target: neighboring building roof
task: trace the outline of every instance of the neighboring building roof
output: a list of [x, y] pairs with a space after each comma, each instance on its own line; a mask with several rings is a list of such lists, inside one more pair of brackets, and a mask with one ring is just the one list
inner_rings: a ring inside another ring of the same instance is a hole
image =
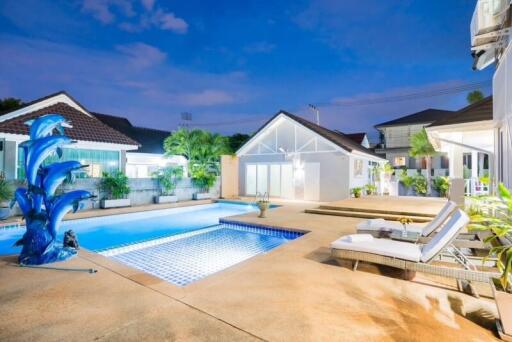
[[[16, 110], [5, 113], [0, 116], [0, 132], [12, 134], [25, 135], [29, 135], [29, 128], [25, 123], [27, 120], [34, 119], [44, 114], [57, 113], [63, 116], [70, 122], [73, 128], [65, 128], [65, 133], [71, 138], [76, 140], [138, 146], [138, 142], [125, 135], [100, 121], [89, 113], [79, 104], [60, 102], [61, 98], [56, 98], [55, 101], [59, 101], [44, 107], [36, 109], [32, 111], [24, 112], [37, 103], [46, 101], [53, 98], [49, 96], [29, 103]], [[53, 97], [67, 96], [70, 100], [75, 101], [62, 91], [53, 95]]]
[[93, 115], [106, 124], [120, 131], [131, 138], [139, 142], [141, 145], [137, 151], [131, 151], [135, 153], [143, 153], [164, 154], [163, 142], [171, 133], [168, 131], [133, 126], [128, 119], [122, 117], [92, 112]]
[[455, 112], [447, 110], [431, 109], [427, 109], [422, 111], [405, 116], [389, 121], [373, 126], [378, 129], [379, 128], [391, 126], [413, 125], [416, 124], [430, 124], [436, 121], [451, 115]]
[[[360, 133], [354, 133], [344, 134], [345, 136], [349, 138], [355, 142], [359, 144], [362, 144], [366, 136], [366, 133], [362, 132]], [[335, 131], [338, 133], [343, 133], [337, 130]]]
[[[351, 139], [342, 132], [330, 130], [314, 123], [301, 117], [282, 110], [281, 110], [257, 130], [258, 131], [252, 135], [255, 137], [277, 117], [280, 115], [284, 115], [293, 120], [331, 142], [340, 147], [348, 152], [358, 151], [370, 155], [374, 157], [381, 158], [381, 156], [377, 155], [373, 151], [362, 146]], [[239, 149], [239, 151], [246, 145], [252, 141], [251, 139]]]
[[477, 102], [463, 108], [448, 117], [438, 120], [429, 126], [430, 127], [458, 124], [464, 123], [493, 120], [493, 101], [492, 96], [489, 96]]

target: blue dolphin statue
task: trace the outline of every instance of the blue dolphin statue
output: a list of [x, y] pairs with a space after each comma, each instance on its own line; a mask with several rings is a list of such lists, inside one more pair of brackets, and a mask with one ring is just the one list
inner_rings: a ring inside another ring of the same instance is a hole
[[45, 159], [52, 153], [56, 151], [60, 158], [62, 155], [62, 150], [61, 146], [73, 143], [73, 142], [69, 137], [65, 136], [49, 136], [43, 138], [37, 139], [34, 143], [29, 146], [28, 150], [26, 169], [26, 175], [28, 183], [33, 186], [36, 186], [36, 179], [38, 172], [40, 166]]
[[84, 165], [77, 161], [63, 161], [65, 162], [55, 163], [42, 169], [44, 174], [44, 179], [42, 183], [42, 187], [48, 197], [50, 197], [54, 195], [57, 188], [71, 173], [73, 171], [88, 166]]
[[27, 189], [23, 188], [17, 188], [14, 194], [15, 198], [10, 204], [11, 208], [13, 207], [16, 202], [17, 202], [20, 208], [25, 219], [27, 219], [28, 218], [32, 208], [31, 205], [29, 198], [28, 199]]
[[60, 135], [64, 135], [64, 127], [70, 128], [72, 127], [66, 119], [62, 116], [58, 114], [48, 114], [40, 117], [36, 119], [29, 120], [24, 123], [30, 127], [30, 139], [33, 140], [45, 137], [52, 134], [52, 133], [56, 128]]
[[81, 201], [95, 197], [90, 192], [83, 190], [75, 190], [57, 197], [53, 202], [51, 206], [49, 221], [49, 232], [55, 240], [61, 221], [65, 214], [72, 209], [74, 213], [78, 210]]

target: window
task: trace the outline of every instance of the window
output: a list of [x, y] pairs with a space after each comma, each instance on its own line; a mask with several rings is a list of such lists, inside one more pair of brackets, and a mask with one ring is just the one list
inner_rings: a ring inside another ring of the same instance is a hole
[[[78, 161], [85, 165], [89, 166], [76, 173], [76, 177], [78, 178], [101, 177], [102, 172], [110, 172], [120, 170], [119, 155], [119, 151], [92, 150], [86, 149], [64, 148], [62, 158], [58, 158], [57, 154], [47, 157], [43, 163], [44, 166], [54, 162], [74, 160]], [[25, 178], [24, 161], [24, 152], [22, 148], [18, 148], [18, 156], [17, 175], [18, 179]]]
[[354, 162], [354, 176], [357, 177], [362, 177], [363, 175], [363, 160], [359, 159], [355, 159]]
[[402, 156], [397, 156], [399, 157], [394, 157], [393, 165], [398, 167], [405, 166], [406, 164], [406, 157]]

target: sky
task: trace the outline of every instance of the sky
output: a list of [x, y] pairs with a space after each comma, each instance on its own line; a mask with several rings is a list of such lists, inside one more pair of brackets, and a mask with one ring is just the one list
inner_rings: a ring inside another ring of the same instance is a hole
[[[314, 121], [314, 115], [307, 104], [318, 104], [322, 125], [348, 133], [365, 131], [376, 137], [375, 124], [428, 108], [457, 109], [466, 105], [465, 93], [403, 101], [362, 105], [366, 100], [433, 90], [492, 79], [492, 68], [478, 72], [471, 69], [469, 25], [476, 1], [469, 0], [402, 0], [398, 1], [366, 0], [297, 0], [293, 1], [211, 0], [201, 1], [124, 0], [1, 0], [0, 5], [0, 98], [17, 97], [27, 102], [63, 89], [91, 111], [127, 117], [134, 125], [174, 131], [182, 122], [181, 113], [192, 112], [192, 126], [225, 134], [253, 132], [281, 108]], [[356, 100], [359, 105], [345, 106], [339, 104]], [[487, 95], [491, 92], [490, 85], [480, 89]]]

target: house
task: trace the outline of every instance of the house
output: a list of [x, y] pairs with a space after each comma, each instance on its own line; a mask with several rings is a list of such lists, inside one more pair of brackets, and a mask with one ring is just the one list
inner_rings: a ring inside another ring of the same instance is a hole
[[126, 173], [129, 178], [148, 178], [152, 176], [152, 173], [160, 167], [171, 165], [175, 165], [182, 166], [186, 172], [187, 165], [187, 161], [185, 157], [181, 156], [166, 156], [163, 145], [164, 141], [172, 132], [162, 130], [133, 126], [129, 120], [125, 118], [116, 116], [98, 113], [91, 113], [104, 123], [117, 130], [136, 141], [140, 144], [139, 149], [126, 152]]
[[[370, 143], [367, 134], [363, 132], [358, 132], [360, 133], [349, 133], [345, 134], [345, 136], [357, 143], [368, 149], [370, 148]], [[338, 133], [344, 134], [343, 133], [337, 130], [335, 131]]]
[[467, 106], [452, 114], [429, 125], [426, 129], [429, 139], [438, 152], [447, 153], [449, 161], [449, 174], [452, 179], [465, 179], [465, 195], [471, 195], [488, 194], [488, 186], [480, 183], [480, 178], [494, 173], [493, 169], [494, 157], [494, 134], [493, 111], [493, 98], [490, 96], [482, 100]]
[[78, 177], [99, 177], [103, 171], [125, 170], [126, 164], [126, 152], [138, 149], [140, 143], [99, 120], [77, 101], [65, 92], [62, 91], [33, 101], [24, 105], [20, 108], [0, 114], [0, 170], [4, 172], [7, 179], [24, 178], [23, 163], [24, 159], [23, 150], [18, 146], [22, 142], [29, 139], [29, 128], [24, 122], [49, 113], [56, 113], [65, 117], [71, 124], [73, 128], [65, 128], [65, 134], [77, 142], [64, 148], [61, 160], [77, 160], [84, 164], [90, 165]]
[[[426, 161], [422, 158], [414, 158], [409, 155], [411, 137], [415, 134], [419, 132], [425, 127], [437, 121], [451, 116], [453, 111], [434, 109], [428, 109], [408, 115], [373, 126], [381, 133], [381, 144], [375, 150], [375, 154], [384, 155], [391, 165], [396, 168], [406, 168], [410, 170], [410, 173], [416, 173], [418, 169], [426, 171]], [[449, 166], [446, 154], [441, 154], [432, 158], [432, 167], [435, 176], [440, 175], [447, 175]]]
[[370, 182], [372, 175], [370, 171], [371, 164], [384, 163], [385, 160], [360, 144], [355, 142], [346, 135], [320, 126], [303, 118], [281, 110], [266, 123], [237, 151], [239, 188], [238, 194], [248, 196], [254, 196], [267, 193], [270, 197], [299, 200], [324, 201], [333, 201], [349, 197], [351, 188], [364, 186]]

